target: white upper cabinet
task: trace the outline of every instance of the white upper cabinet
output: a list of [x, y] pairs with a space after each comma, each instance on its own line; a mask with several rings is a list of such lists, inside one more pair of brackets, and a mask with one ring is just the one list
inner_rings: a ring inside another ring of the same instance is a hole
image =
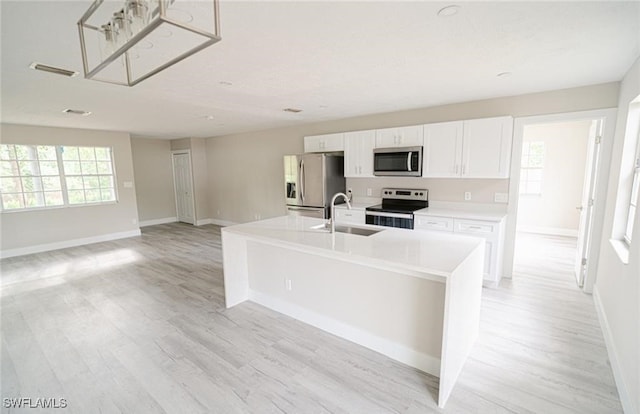
[[461, 173], [463, 138], [463, 121], [440, 123], [424, 125], [423, 175], [423, 177], [459, 177]]
[[424, 125], [423, 177], [495, 178], [509, 178], [513, 125], [513, 118], [509, 116], [432, 124]]
[[510, 171], [510, 163], [513, 128], [513, 117], [507, 116], [505, 117], [489, 118], [464, 121], [462, 164], [462, 177], [469, 178], [508, 178]]
[[421, 146], [423, 145], [423, 125], [416, 125], [418, 126], [413, 126], [390, 128], [376, 130], [375, 143], [376, 148], [402, 147]]
[[304, 152], [335, 152], [344, 151], [344, 133], [335, 133], [333, 134], [328, 134], [304, 137]]
[[373, 149], [375, 145], [376, 130], [369, 130], [367, 131], [362, 131], [348, 132], [344, 134], [344, 173], [345, 177], [373, 177]]

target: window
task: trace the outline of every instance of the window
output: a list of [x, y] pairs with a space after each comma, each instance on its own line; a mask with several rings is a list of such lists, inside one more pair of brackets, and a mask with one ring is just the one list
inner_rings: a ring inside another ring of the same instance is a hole
[[0, 183], [1, 205], [3, 211], [17, 210], [110, 202], [116, 201], [115, 186], [111, 149], [107, 147], [90, 147], [2, 144], [0, 148]]
[[635, 158], [633, 166], [633, 175], [629, 205], [627, 211], [627, 216], [625, 230], [623, 237], [627, 244], [631, 244], [635, 216], [637, 209], [640, 181], [640, 126], [636, 140], [636, 149]]
[[544, 142], [540, 141], [525, 142], [523, 144], [521, 167], [520, 188], [520, 195], [536, 195], [540, 196], [542, 193], [542, 183], [545, 149]]

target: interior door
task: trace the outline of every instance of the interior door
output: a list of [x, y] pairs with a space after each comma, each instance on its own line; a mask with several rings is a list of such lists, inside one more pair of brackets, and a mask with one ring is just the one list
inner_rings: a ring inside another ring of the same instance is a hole
[[583, 286], [588, 264], [587, 259], [589, 256], [589, 248], [591, 239], [593, 207], [595, 196], [597, 169], [599, 164], [600, 148], [600, 138], [602, 135], [603, 120], [594, 120], [592, 124], [589, 136], [585, 174], [581, 205], [576, 207], [580, 212], [577, 247], [575, 266], [575, 275], [578, 286]]
[[195, 224], [194, 200], [192, 175], [191, 166], [191, 158], [188, 152], [182, 153], [173, 153], [173, 159], [174, 181], [176, 199], [177, 221]]

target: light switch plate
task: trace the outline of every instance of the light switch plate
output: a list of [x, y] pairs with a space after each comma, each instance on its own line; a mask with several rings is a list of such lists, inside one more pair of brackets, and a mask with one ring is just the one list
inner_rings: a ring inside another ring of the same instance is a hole
[[126, 188], [133, 188], [133, 182], [129, 181], [124, 181], [123, 183], [123, 187]]
[[494, 202], [499, 203], [508, 203], [508, 193], [495, 193], [494, 196]]

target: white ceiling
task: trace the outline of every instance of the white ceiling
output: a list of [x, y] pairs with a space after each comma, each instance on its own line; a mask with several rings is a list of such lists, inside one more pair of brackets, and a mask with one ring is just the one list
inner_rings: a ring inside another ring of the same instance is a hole
[[[174, 137], [204, 137], [459, 102], [580, 86], [620, 80], [640, 53], [640, 2], [463, 2], [457, 16], [437, 17], [437, 11], [450, 3], [419, 1], [410, 2], [274, 1], [221, 1], [222, 41], [134, 87], [125, 87], [29, 70], [32, 61], [83, 71], [76, 23], [92, 1], [1, 1], [2, 122], [126, 131], [138, 136]], [[94, 113], [86, 118], [61, 113], [64, 108], [82, 109]], [[282, 111], [288, 107], [304, 109], [298, 115]], [[509, 77], [497, 77], [498, 72], [513, 72]]]

